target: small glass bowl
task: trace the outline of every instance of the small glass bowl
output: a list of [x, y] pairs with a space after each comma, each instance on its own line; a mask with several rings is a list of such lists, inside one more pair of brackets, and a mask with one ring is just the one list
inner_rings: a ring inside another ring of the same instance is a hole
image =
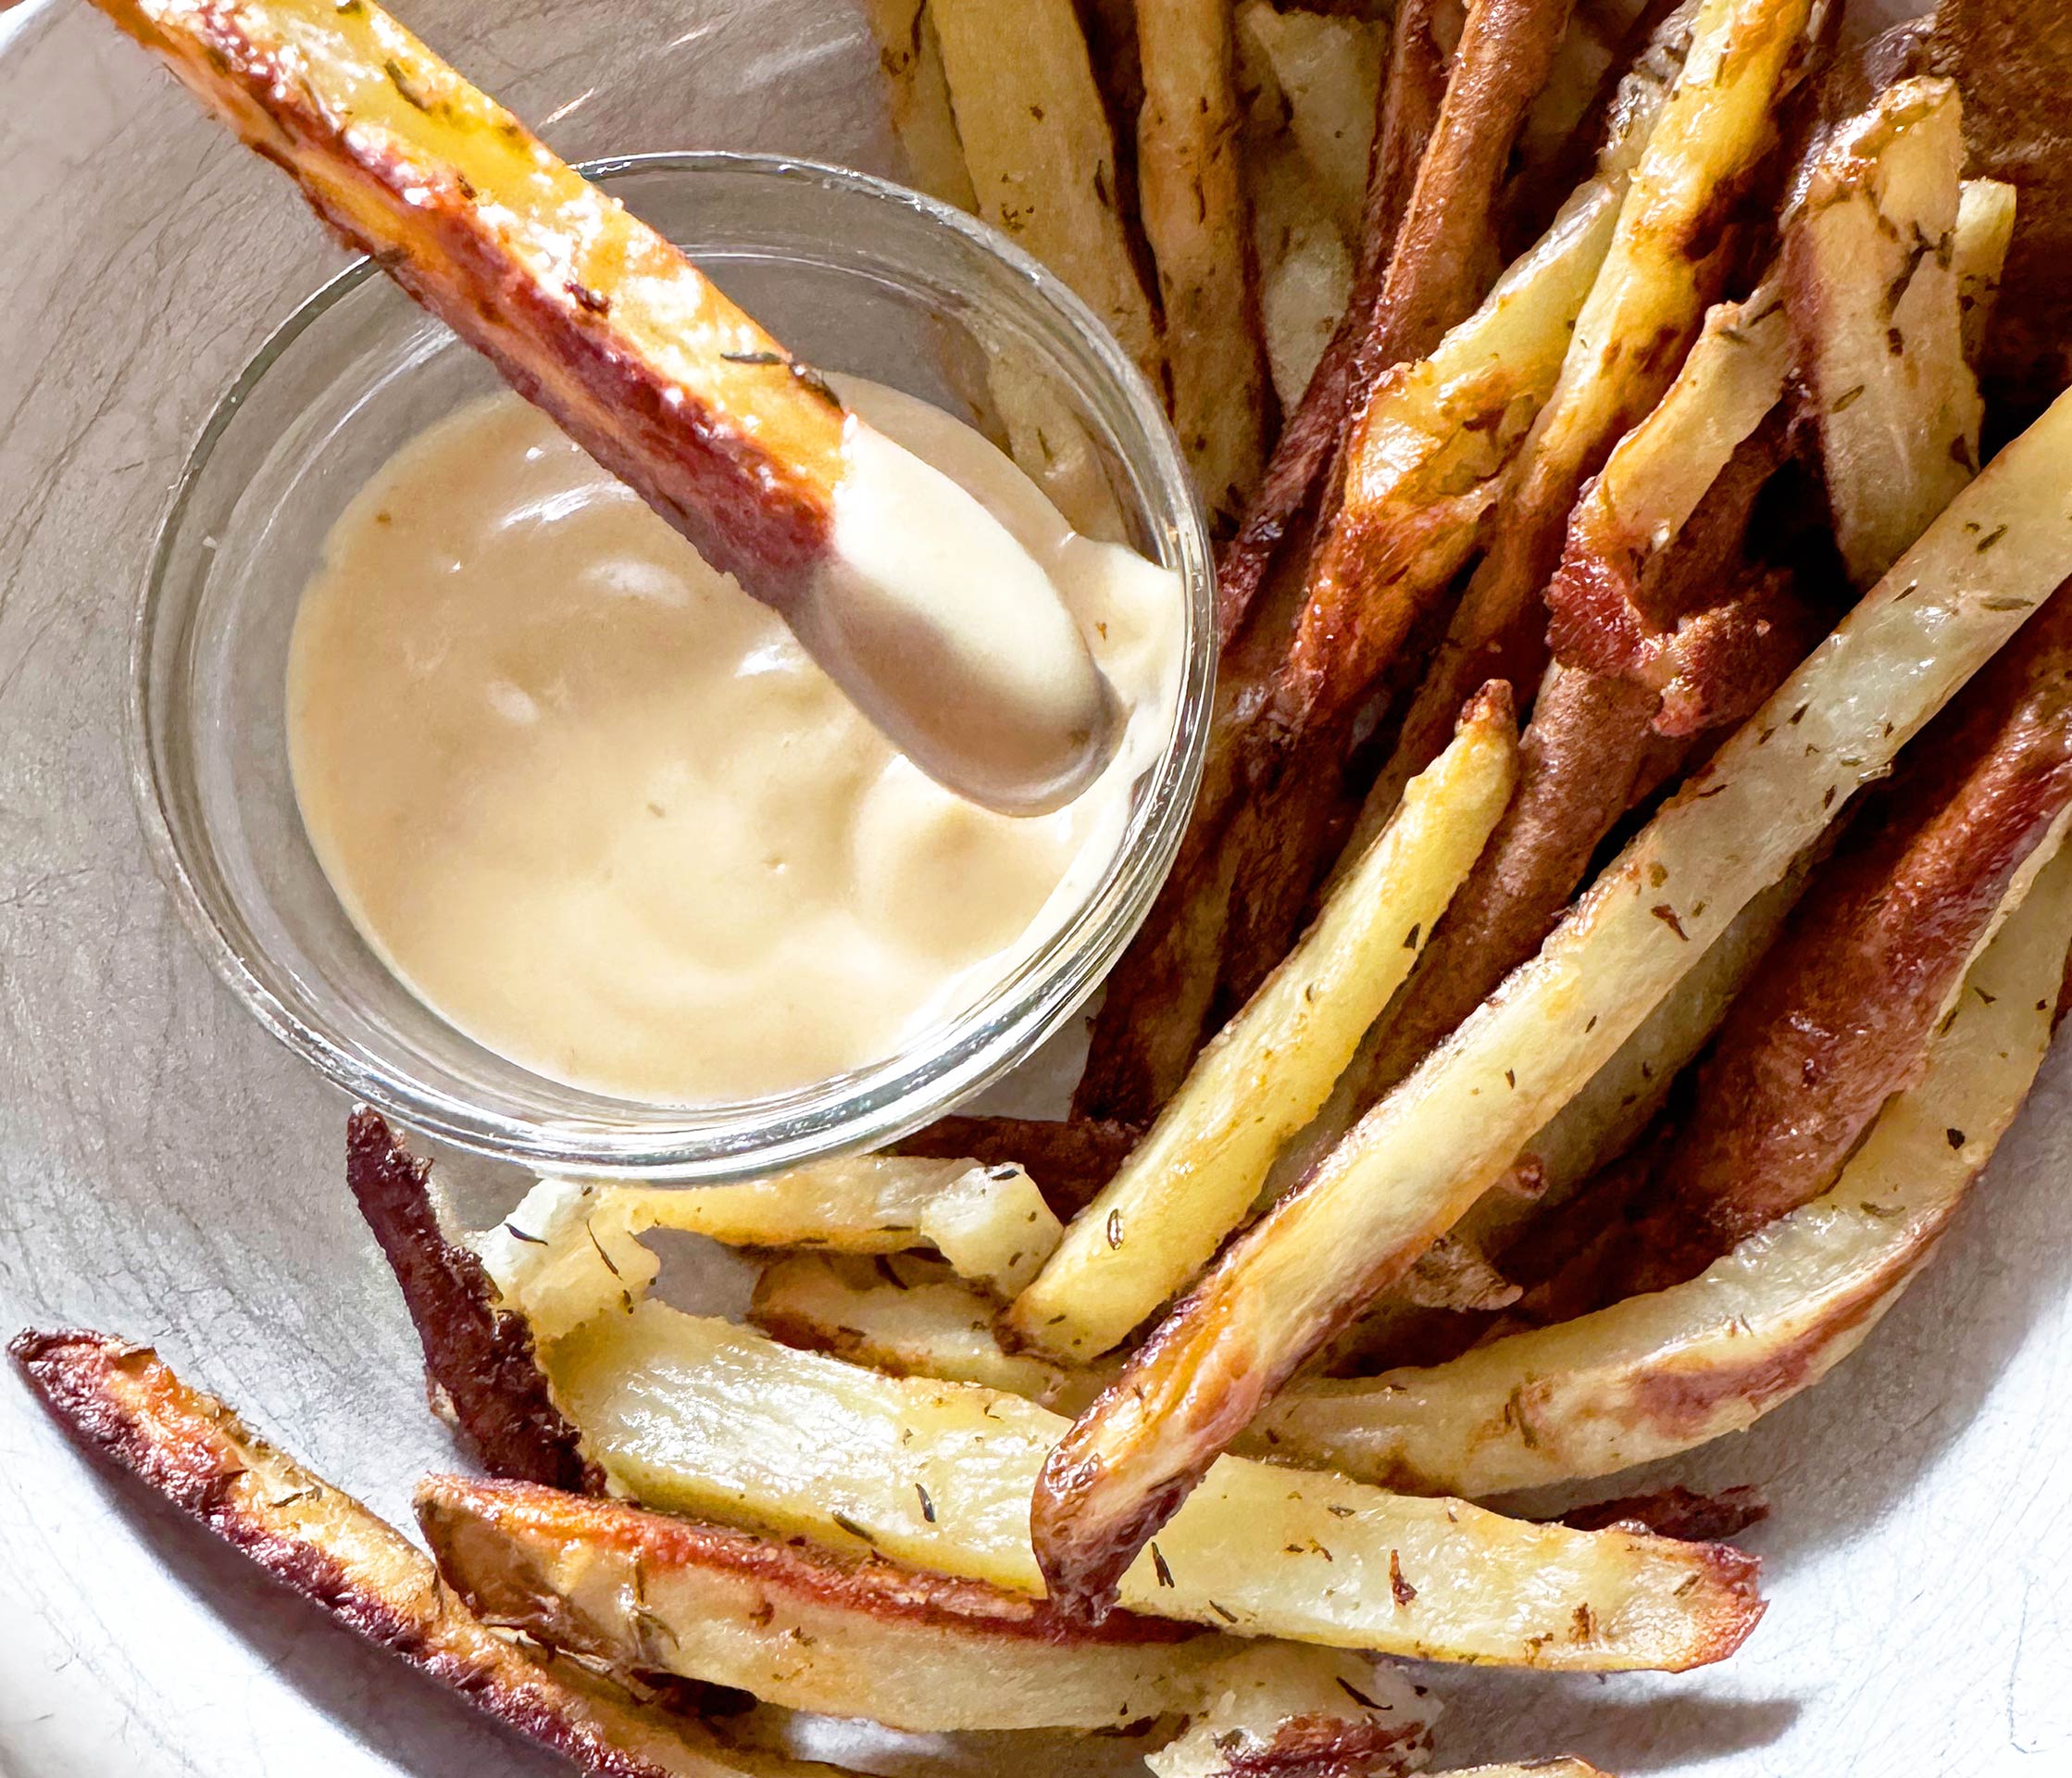
[[917, 1127], [1013, 1068], [1067, 1020], [1100, 982], [1148, 910], [1176, 850], [1199, 777], [1215, 653], [1210, 547], [1186, 467], [1151, 389], [1093, 315], [1057, 280], [989, 228], [925, 196], [845, 169], [786, 159], [697, 152], [594, 162], [584, 170], [685, 249], [807, 362], [873, 377], [969, 416], [991, 370], [1046, 392], [1090, 444], [1091, 481], [1120, 538], [1180, 573], [1185, 607], [1181, 691], [1161, 758], [1138, 784], [1125, 842], [1083, 904], [1017, 972], [980, 1003], [882, 1062], [766, 1098], [690, 1107], [630, 1102], [546, 1080], [474, 1043], [413, 997], [362, 942], [321, 872], [300, 822], [288, 769], [284, 722], [286, 650], [298, 600], [334, 519], [396, 446], [499, 382], [488, 365], [362, 262], [319, 291], [277, 332], [217, 407], [188, 462], [158, 539], [134, 630], [129, 742], [133, 786], [156, 863], [213, 967], [268, 1029], [350, 1093], [425, 1133], [539, 1171], [715, 1182], [882, 1143]]

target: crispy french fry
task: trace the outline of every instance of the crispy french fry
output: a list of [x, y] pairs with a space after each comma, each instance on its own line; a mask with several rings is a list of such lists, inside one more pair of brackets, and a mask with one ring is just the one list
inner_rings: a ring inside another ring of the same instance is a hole
[[1537, 680], [1545, 657], [1539, 597], [1559, 559], [1566, 519], [1577, 495], [1621, 434], [1645, 415], [1669, 384], [1731, 255], [1732, 235], [1706, 232], [1775, 140], [1774, 113], [1805, 44], [1811, 0], [1704, 0], [1692, 20], [1689, 55], [1650, 131], [1625, 190], [1617, 231], [1577, 326], [1559, 381], [1538, 415], [1509, 483], [1500, 523], [1410, 706], [1395, 752], [1380, 781], [1387, 799], [1444, 744], [1444, 716], [1472, 686], [1493, 673], [1521, 684]]
[[[2072, 596], [2057, 596], [1903, 760], [1873, 833], [1822, 869], [1756, 982], [1735, 1004], [1698, 1075], [1697, 1101], [1656, 1169], [1652, 1190], [1573, 1278], [1589, 1297], [1604, 1279], [1605, 1299], [1679, 1283], [1746, 1237], [1823, 1191], [1881, 1105], [1918, 1078], [1935, 1029], [2017, 881], [2047, 851], [2044, 841], [2072, 805]], [[1574, 1300], [1554, 1289], [1550, 1303]]]
[[832, 1251], [872, 1254], [931, 1246], [965, 1275], [986, 1280], [1007, 1294], [1031, 1279], [1063, 1232], [1028, 1174], [1009, 1162], [985, 1168], [967, 1161], [873, 1156], [816, 1163], [743, 1183], [683, 1189], [542, 1180], [504, 1223], [475, 1237], [473, 1245], [506, 1306], [521, 1311], [540, 1341], [558, 1337], [595, 1314], [644, 1296], [660, 1262], [638, 1237], [656, 1229], [684, 1230], [733, 1246], [811, 1246]]
[[1232, 22], [1228, 0], [1138, 0], [1134, 8], [1145, 95], [1138, 124], [1138, 184], [1142, 224], [1157, 266], [1173, 421], [1217, 532], [1232, 527], [1263, 467], [1270, 396], [1250, 219], [1238, 157], [1239, 112], [1233, 69]]
[[1482, 1765], [1468, 1769], [1454, 1769], [1442, 1773], [1434, 1773], [1431, 1778], [1613, 1778], [1610, 1774], [1582, 1759], [1567, 1757], [1515, 1763]]
[[764, 1270], [755, 1287], [748, 1321], [785, 1345], [828, 1354], [891, 1374], [977, 1384], [1031, 1400], [1066, 1415], [1083, 1409], [1116, 1371], [1114, 1363], [1077, 1366], [1003, 1346], [995, 1330], [999, 1304], [931, 1262], [902, 1256], [875, 1263], [835, 1256], [795, 1254], [777, 1259]]
[[1379, 834], [1295, 949], [1200, 1058], [1151, 1131], [1106, 1188], [1073, 1222], [1040, 1273], [1015, 1300], [1007, 1321], [1021, 1343], [1055, 1356], [1083, 1360], [1110, 1348], [1185, 1284], [1249, 1211], [1280, 1146], [1316, 1114], [1367, 1028], [1390, 1000], [1502, 815], [1517, 778], [1516, 729], [1507, 690], [1485, 691], [1465, 713], [1453, 745], [1406, 792], [1400, 817]]
[[[603, 1316], [553, 1347], [546, 1360], [558, 1397], [615, 1483], [643, 1503], [862, 1552], [1033, 1594], [1042, 1586], [1028, 1537], [1028, 1503], [1039, 1465], [1067, 1422], [1030, 1403], [972, 1385], [892, 1379], [650, 1301], [628, 1315]], [[1338, 1478], [1230, 1458], [1222, 1464], [1122, 1584], [1130, 1609], [1221, 1629], [1420, 1658], [1566, 1668], [1684, 1667], [1723, 1658], [1744, 1638], [1758, 1615], [1753, 1559], [1732, 1549], [1613, 1532], [1587, 1534], [1503, 1518], [1467, 1504], [1394, 1496]]]
[[1871, 585], [1975, 472], [1982, 406], [1963, 344], [1953, 244], [1964, 151], [1959, 94], [1950, 81], [1915, 78], [1886, 90], [1867, 111], [1831, 133], [1816, 156], [1784, 243], [1786, 305], [1821, 449], [1838, 545], [1855, 583]]
[[1965, 180], [1960, 189], [1952, 269], [1956, 280], [1964, 355], [1975, 370], [1982, 357], [2015, 226], [2017, 200], [2016, 186], [1997, 179]]
[[1117, 1727], [1171, 1711], [1190, 1711], [1219, 1684], [1214, 1671], [1244, 1650], [1239, 1640], [1146, 1619], [1117, 1618], [1115, 1635], [1089, 1634], [1042, 1602], [978, 1583], [843, 1558], [776, 1539], [525, 1484], [432, 1475], [418, 1487], [417, 1513], [444, 1581], [480, 1618], [626, 1676], [652, 1671], [742, 1689], [780, 1707], [872, 1720], [914, 1732]]
[[568, 1659], [530, 1654], [481, 1623], [440, 1584], [431, 1562], [398, 1532], [244, 1427], [222, 1403], [183, 1384], [152, 1350], [93, 1334], [29, 1332], [12, 1341], [9, 1351], [46, 1406], [78, 1435], [357, 1634], [395, 1655], [482, 1711], [601, 1778], [838, 1778], [830, 1768], [730, 1747], [693, 1718], [641, 1705]]
[[2062, 497], [2062, 465], [2072, 445], [2072, 396], [2066, 396], [2003, 453], [1769, 701], [1650, 823], [1540, 950], [1400, 1087], [1374, 1108], [1304, 1183], [1235, 1242], [1050, 1457], [1031, 1515], [1034, 1538], [1052, 1592], [1096, 1607], [1129, 1559], [1296, 1368], [1398, 1276], [1499, 1177], [1533, 1133], [1593, 1074], [1751, 899], [1772, 881], [2072, 570], [2072, 513]]
[[929, 0], [867, 0], [866, 10], [880, 53], [880, 65], [886, 81], [891, 122], [915, 187], [961, 209], [976, 210], [976, 197], [956, 131], [942, 59]]
[[642, 495], [712, 563], [775, 604], [793, 596], [832, 548], [833, 495], [843, 462], [843, 409], [667, 241], [553, 156], [519, 121], [461, 78], [370, 0], [251, 0], [233, 8], [206, 0], [97, 0], [108, 18], [157, 55], [208, 109], [292, 175], [317, 213], [498, 368], [594, 457]]
[[1937, 1035], [1926, 1075], [1888, 1107], [1829, 1192], [1744, 1241], [1694, 1281], [1558, 1325], [1501, 1338], [1432, 1370], [1396, 1371], [1367, 1382], [1312, 1384], [1261, 1418], [1290, 1459], [1323, 1463], [1386, 1485], [1480, 1494], [1616, 1471], [1741, 1429], [1820, 1378], [1858, 1345], [1924, 1261], [2026, 1096], [2045, 1051], [2072, 929], [2072, 854], [2060, 852], [1977, 963], [1949, 1024]]
[[1264, 1772], [1357, 1773], [1363, 1778], [1401, 1778], [1422, 1766], [1430, 1747], [1430, 1722], [1437, 1706], [1397, 1671], [1354, 1661], [1354, 1671], [1334, 1672], [1317, 1660], [1315, 1652], [1263, 1643], [1224, 1665], [1211, 1694], [1176, 1738], [1145, 1759], [1155, 1778], [1244, 1778]]
[[453, 1421], [483, 1464], [498, 1474], [579, 1491], [602, 1490], [603, 1475], [581, 1456], [578, 1434], [556, 1409], [535, 1359], [533, 1336], [525, 1320], [500, 1303], [496, 1289], [475, 1252], [445, 1239], [430, 1196], [431, 1162], [412, 1157], [378, 1113], [357, 1108], [347, 1123], [347, 1185], [396, 1277], [421, 1340], [431, 1396]]
[[1150, 304], [1132, 260], [1118, 205], [1115, 142], [1071, 0], [1030, 0], [1004, 8], [981, 0], [930, 0], [957, 126], [980, 212], [1064, 280], [1092, 307], [1156, 384], [1162, 355]]

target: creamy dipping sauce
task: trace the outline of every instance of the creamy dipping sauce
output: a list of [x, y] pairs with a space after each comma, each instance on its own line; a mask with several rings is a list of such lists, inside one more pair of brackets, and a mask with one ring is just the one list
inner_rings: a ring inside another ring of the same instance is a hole
[[1064, 808], [1026, 819], [993, 813], [947, 792], [893, 749], [774, 615], [711, 569], [659, 518], [516, 394], [487, 397], [403, 447], [340, 516], [296, 616], [288, 674], [289, 761], [301, 814], [319, 863], [365, 940], [415, 995], [474, 1040], [538, 1072], [582, 1088], [650, 1102], [713, 1103], [779, 1092], [894, 1056], [923, 1032], [973, 1006], [1069, 919], [1113, 861], [1127, 828], [1132, 784], [1160, 756], [1177, 696], [1182, 599], [1174, 575], [1125, 549], [1077, 536], [1016, 466], [977, 432], [932, 407], [882, 387], [838, 378], [839, 392], [867, 421], [970, 491], [1051, 576], [1126, 712], [1120, 746], [1092, 785]]

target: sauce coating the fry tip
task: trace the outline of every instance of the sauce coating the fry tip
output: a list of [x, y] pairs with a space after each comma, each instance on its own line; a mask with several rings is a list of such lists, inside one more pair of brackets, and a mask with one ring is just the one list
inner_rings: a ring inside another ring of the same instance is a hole
[[[485, 1046], [568, 1084], [655, 1103], [710, 1103], [781, 1091], [893, 1056], [922, 1032], [974, 1004], [1067, 921], [1112, 862], [1127, 831], [1133, 783], [1160, 756], [1178, 691], [1181, 597], [1173, 575], [1127, 550], [1078, 536], [1012, 462], [952, 416], [893, 392], [842, 379], [843, 396], [878, 430], [940, 469], [1010, 533], [1031, 571], [1050, 577], [1117, 700], [1118, 745], [1084, 792], [1047, 813], [1017, 819], [955, 795], [893, 747], [777, 617], [708, 566], [659, 518], [515, 395], [489, 397], [403, 447], [341, 515], [298, 611], [288, 671], [289, 761], [306, 829], [321, 867], [370, 948], [427, 1005]], [[889, 517], [851, 559], [888, 562], [896, 545]], [[946, 647], [979, 647], [982, 637], [952, 624]], [[935, 682], [896, 659], [910, 689]]]

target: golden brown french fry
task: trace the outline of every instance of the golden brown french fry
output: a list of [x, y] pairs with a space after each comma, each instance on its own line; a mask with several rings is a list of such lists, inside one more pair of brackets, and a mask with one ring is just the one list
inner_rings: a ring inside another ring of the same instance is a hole
[[19, 1334], [8, 1349], [33, 1388], [82, 1442], [99, 1450], [353, 1632], [391, 1652], [487, 1714], [601, 1778], [838, 1778], [830, 1768], [730, 1747], [693, 1718], [638, 1704], [572, 1660], [528, 1652], [481, 1623], [440, 1584], [431, 1562], [402, 1534], [249, 1430], [221, 1402], [184, 1384], [151, 1349], [88, 1332]]
[[1368, 1027], [1392, 996], [1498, 821], [1517, 783], [1517, 734], [1507, 687], [1485, 692], [1464, 712], [1454, 742], [1405, 793], [1400, 815], [1376, 839], [1290, 956], [1201, 1056], [1150, 1132], [1108, 1185], [1081, 1214], [1009, 1311], [1008, 1325], [1023, 1344], [1056, 1357], [1085, 1360], [1114, 1346], [1189, 1281], [1249, 1211], [1281, 1145], [1317, 1113]]
[[1815, 1382], [1855, 1348], [1918, 1270], [2026, 1097], [2046, 1048], [2072, 931], [2072, 855], [2060, 850], [1974, 967], [1918, 1085], [1893, 1099], [1827, 1194], [1750, 1237], [1695, 1280], [1560, 1324], [1495, 1340], [1441, 1366], [1348, 1383], [1316, 1382], [1267, 1410], [1254, 1430], [1288, 1460], [1322, 1464], [1389, 1486], [1479, 1495], [1615, 1471], [1740, 1430]]
[[1581, 1087], [1738, 914], [1892, 757], [2072, 570], [2072, 510], [2062, 497], [2062, 465], [2072, 445], [2072, 396], [2066, 396], [1993, 461], [1811, 657], [1651, 822], [1529, 962], [1336, 1147], [1311, 1177], [1232, 1245], [1049, 1459], [1031, 1517], [1035, 1540], [1052, 1592], [1096, 1607], [1131, 1557], [1293, 1371], [1471, 1207], [1554, 1111]]
[[[1042, 1589], [1028, 1534], [1028, 1503], [1039, 1465], [1067, 1422], [1027, 1401], [972, 1385], [892, 1379], [648, 1301], [631, 1314], [602, 1316], [552, 1348], [546, 1360], [558, 1397], [615, 1483], [643, 1503], [981, 1580], [1033, 1595]], [[1732, 1549], [1614, 1531], [1588, 1534], [1504, 1518], [1467, 1504], [1396, 1496], [1333, 1476], [1227, 1459], [1122, 1584], [1130, 1609], [1211, 1627], [1411, 1657], [1575, 1669], [1691, 1666], [1723, 1658], [1744, 1638], [1758, 1615], [1753, 1559]]]
[[915, 187], [961, 209], [976, 210], [976, 197], [957, 134], [930, 0], [867, 0], [866, 10], [879, 48], [880, 68], [885, 77], [892, 127], [905, 159], [908, 177]]
[[516, 118], [475, 89], [369, 0], [251, 0], [233, 8], [201, 0], [96, 0], [110, 19], [158, 56], [207, 108], [293, 176], [317, 213], [505, 373], [582, 446], [753, 594], [781, 606], [830, 552], [844, 414], [839, 403], [667, 241], [552, 155]]
[[1997, 179], [1965, 180], [1960, 190], [1952, 269], [1956, 280], [1965, 357], [1975, 371], [1982, 357], [2016, 222], [2017, 199], [2016, 186]]
[[957, 129], [980, 213], [1064, 280], [1090, 305], [1156, 385], [1162, 356], [1150, 304], [1130, 255], [1118, 205], [1115, 144], [1072, 0], [1028, 0], [1005, 7], [981, 0], [930, 0]]
[[1816, 157], [1784, 242], [1786, 305], [1816, 425], [1839, 548], [1856, 584], [1873, 583], [1975, 472], [1982, 409], [1975, 377], [1965, 357], [1953, 245], [1964, 155], [1960, 96], [1951, 81], [1915, 78], [1887, 89], [1866, 112], [1833, 131]]
[[417, 1489], [417, 1513], [444, 1581], [481, 1619], [624, 1675], [656, 1672], [745, 1690], [768, 1703], [918, 1732], [1113, 1727], [1197, 1706], [1217, 1684], [1213, 1670], [1244, 1649], [1239, 1640], [1135, 1617], [1115, 1619], [1116, 1634], [1089, 1634], [1042, 1602], [974, 1582], [853, 1559], [748, 1533], [520, 1483], [432, 1475]]
[[[1411, 705], [1379, 795], [1388, 799], [1443, 745], [1448, 713], [1473, 685], [1494, 673], [1517, 684], [1535, 682], [1546, 657], [1539, 597], [1559, 560], [1566, 518], [1582, 485], [1620, 435], [1644, 416], [1669, 384], [1729, 257], [1730, 232], [1716, 241], [1705, 230], [1773, 144], [1776, 108], [1804, 49], [1811, 0], [1704, 0], [1693, 19], [1689, 56], [1659, 112], [1626, 188], [1616, 234], [1578, 323], [1560, 377], [1521, 451], [1488, 553], [1477, 569]], [[1693, 243], [1710, 244], [1694, 258]]]
[[1145, 94], [1138, 123], [1138, 189], [1142, 225], [1157, 267], [1173, 422], [1217, 532], [1232, 527], [1263, 467], [1270, 396], [1249, 213], [1238, 154], [1240, 120], [1234, 77], [1231, 13], [1227, 0], [1138, 0], [1134, 10]]
[[743, 1183], [682, 1189], [551, 1180], [540, 1182], [507, 1220], [472, 1241], [506, 1307], [520, 1311], [542, 1341], [556, 1338], [596, 1313], [640, 1298], [656, 1276], [660, 1261], [638, 1238], [653, 1229], [684, 1230], [734, 1246], [810, 1246], [842, 1253], [882, 1253], [930, 1246], [961, 1273], [988, 1281], [1007, 1295], [1032, 1278], [1061, 1235], [1061, 1227], [1028, 1174], [1010, 1163], [986, 1167], [967, 1161], [867, 1156], [817, 1163]]

